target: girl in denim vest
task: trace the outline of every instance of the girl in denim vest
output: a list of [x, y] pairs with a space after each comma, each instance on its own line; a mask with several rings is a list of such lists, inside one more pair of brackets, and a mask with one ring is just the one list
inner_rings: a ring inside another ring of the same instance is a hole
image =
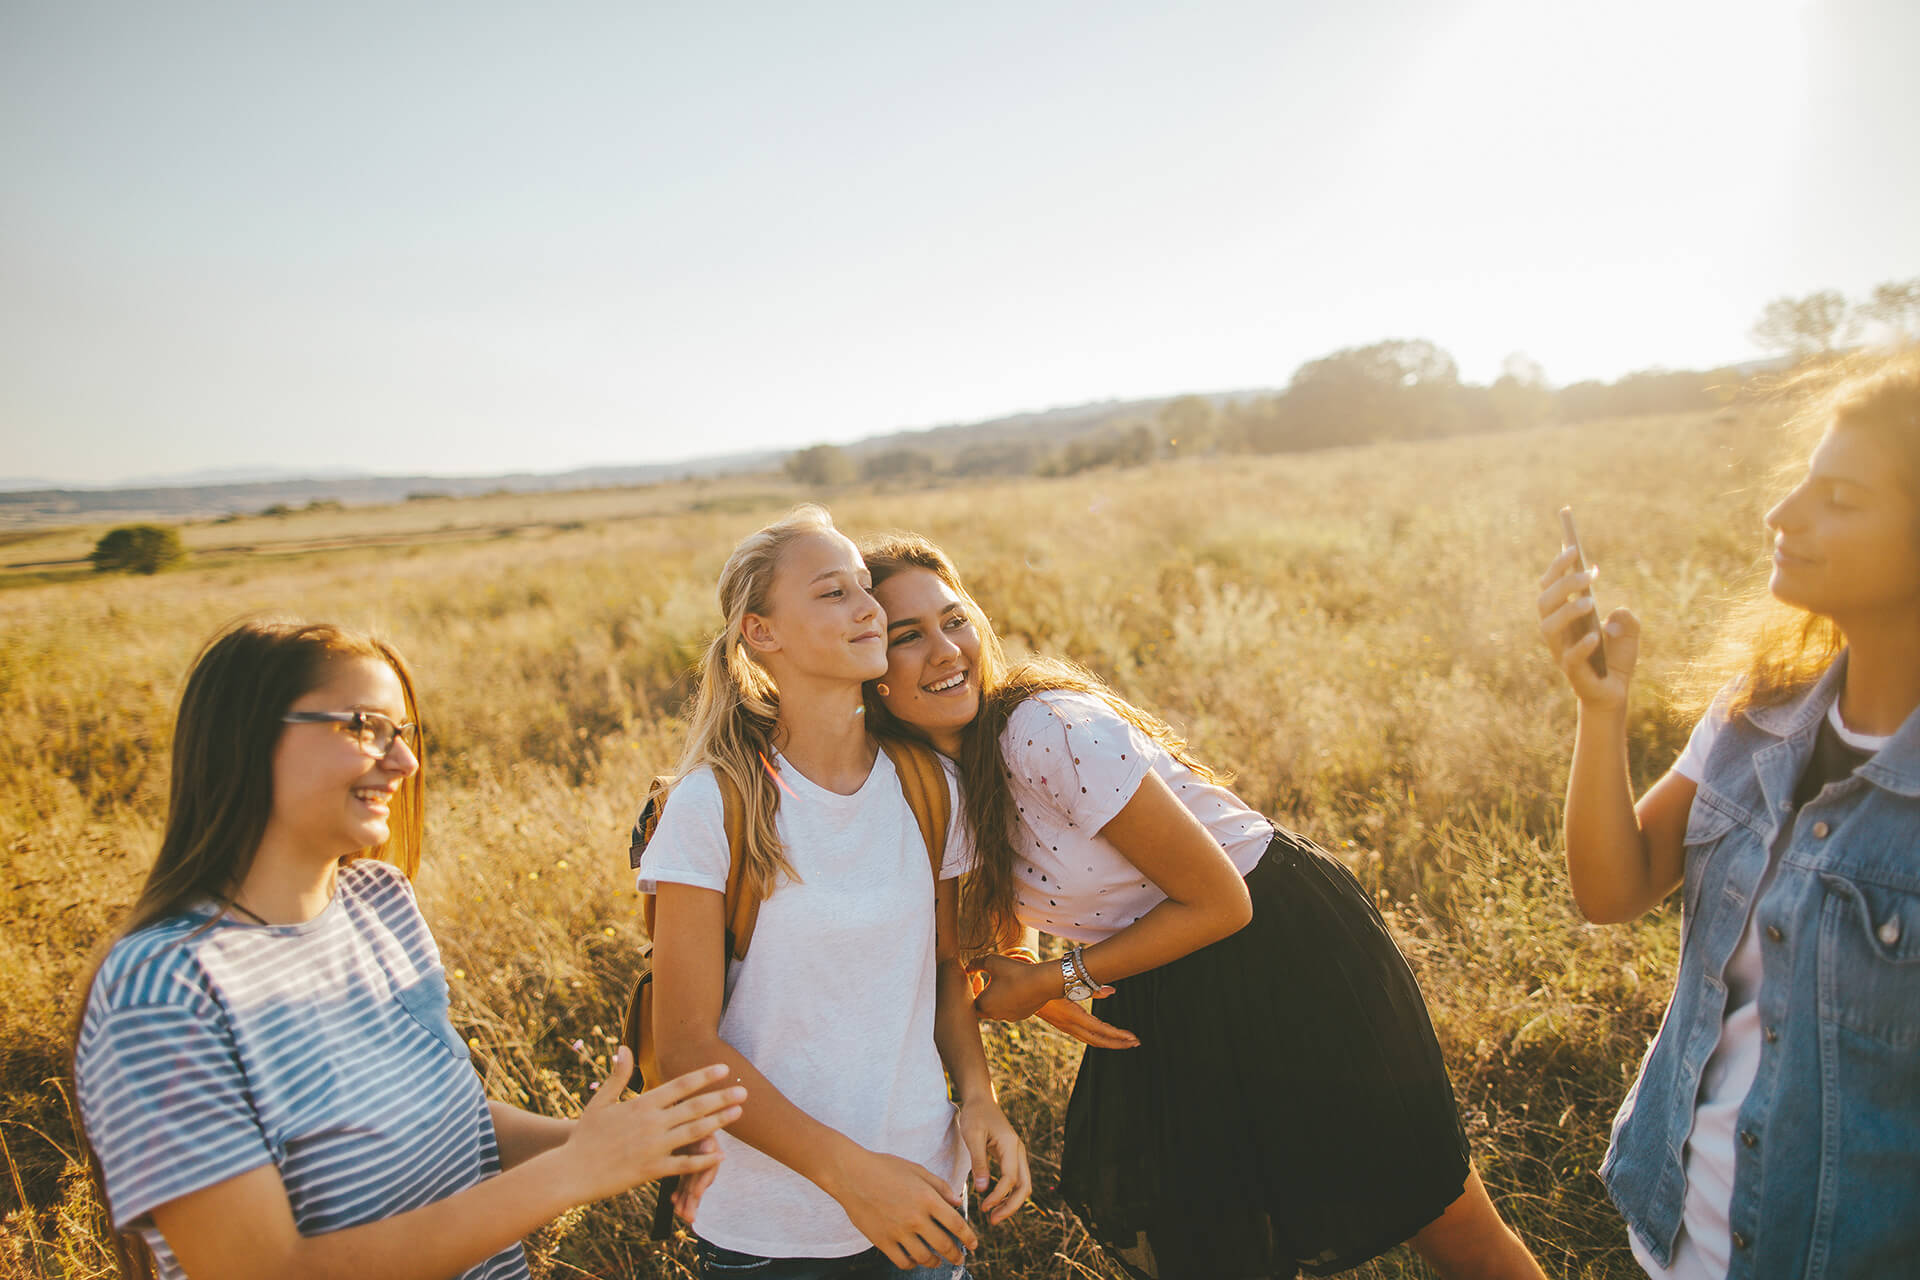
[[[1920, 1255], [1920, 714], [1920, 355], [1910, 353], [1842, 381], [1817, 409], [1824, 430], [1798, 483], [1764, 517], [1774, 542], [1767, 598], [1745, 624], [1745, 655], [1671, 770], [1634, 803], [1626, 767], [1626, 699], [1639, 648], [1639, 622], [1616, 609], [1597, 633], [1575, 625], [1592, 607], [1591, 572], [1565, 551], [1542, 578], [1541, 634], [1580, 701], [1565, 817], [1570, 882], [1579, 908], [1594, 923], [1632, 920], [1683, 887], [1683, 944], [1673, 1001], [1616, 1120], [1602, 1175], [1628, 1222], [1634, 1255], [1654, 1278], [1911, 1275]], [[1597, 676], [1588, 657], [1603, 642], [1608, 675]]]

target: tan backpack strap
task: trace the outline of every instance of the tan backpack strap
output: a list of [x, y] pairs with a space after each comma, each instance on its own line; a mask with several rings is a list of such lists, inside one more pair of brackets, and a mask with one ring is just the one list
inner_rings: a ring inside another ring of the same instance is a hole
[[945, 770], [937, 753], [931, 747], [918, 742], [881, 736], [878, 740], [894, 764], [904, 795], [914, 815], [925, 843], [935, 884], [939, 882], [951, 818], [951, 796]]
[[[723, 825], [730, 856], [728, 876], [724, 892], [727, 936], [732, 958], [743, 959], [758, 917], [759, 897], [747, 891], [744, 870], [745, 806], [739, 791], [725, 774], [714, 771], [723, 806]], [[656, 830], [669, 790], [676, 780], [674, 775], [658, 775], [652, 780], [646, 801], [631, 833], [630, 864], [637, 869], [644, 850]], [[650, 939], [655, 927], [656, 897], [652, 894], [641, 894], [642, 923]]]
[[745, 959], [760, 905], [760, 895], [749, 890], [745, 874], [744, 846], [746, 817], [744, 800], [738, 788], [725, 773], [716, 770], [715, 774], [723, 804], [723, 824], [730, 855], [729, 870], [725, 892], [727, 932], [733, 960]]

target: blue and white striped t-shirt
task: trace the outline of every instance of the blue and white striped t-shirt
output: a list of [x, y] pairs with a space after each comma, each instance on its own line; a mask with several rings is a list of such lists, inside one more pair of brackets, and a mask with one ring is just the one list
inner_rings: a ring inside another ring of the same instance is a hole
[[[265, 927], [225, 919], [205, 928], [214, 908], [165, 920], [115, 943], [92, 986], [76, 1054], [78, 1098], [87, 1133], [99, 1157], [115, 1227], [139, 1230], [154, 1252], [162, 1280], [185, 1275], [148, 1216], [153, 1207], [270, 1163], [279, 1169], [299, 1231], [311, 1235], [383, 1219], [437, 1201], [500, 1171], [495, 1133], [482, 1085], [451, 1022], [447, 982], [440, 958], [405, 876], [387, 863], [362, 859], [340, 868], [333, 900], [311, 922]], [[517, 1243], [462, 1276], [495, 1280], [529, 1275], [522, 1248]]]

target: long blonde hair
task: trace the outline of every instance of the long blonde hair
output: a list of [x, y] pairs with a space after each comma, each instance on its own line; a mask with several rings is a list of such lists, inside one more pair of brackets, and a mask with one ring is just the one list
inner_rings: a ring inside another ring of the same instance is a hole
[[[251, 617], [228, 625], [201, 650], [190, 672], [177, 713], [172, 740], [169, 801], [160, 849], [137, 900], [86, 971], [70, 1030], [69, 1076], [93, 983], [112, 943], [207, 900], [228, 904], [247, 875], [273, 808], [273, 759], [285, 712], [301, 697], [322, 685], [338, 662], [359, 657], [387, 663], [401, 683], [406, 721], [420, 720], [410, 671], [396, 649], [378, 637], [334, 625]], [[402, 781], [390, 805], [389, 839], [363, 854], [393, 863], [411, 880], [418, 868], [423, 833], [425, 742], [415, 749], [421, 767]], [[115, 1232], [112, 1237], [121, 1274], [130, 1280], [153, 1275], [152, 1260], [138, 1237]], [[101, 1204], [108, 1203], [96, 1156], [83, 1128], [79, 1135]]]
[[[1012, 709], [1036, 693], [1070, 691], [1100, 697], [1120, 716], [1156, 741], [1203, 780], [1218, 781], [1217, 774], [1189, 754], [1185, 742], [1169, 725], [1121, 698], [1094, 674], [1067, 660], [1031, 656], [1011, 667], [989, 617], [968, 592], [950, 558], [934, 543], [918, 534], [894, 532], [861, 540], [861, 551], [876, 588], [888, 578], [909, 568], [930, 571], [959, 598], [979, 637], [980, 649], [973, 674], [983, 696], [978, 714], [962, 732], [957, 764], [963, 795], [963, 808], [976, 851], [975, 869], [962, 881], [960, 900], [961, 946], [967, 952], [989, 952], [1018, 938], [1014, 869], [1016, 809], [999, 743]], [[889, 713], [869, 681], [864, 698], [870, 728], [877, 732], [924, 737]]]
[[837, 532], [827, 511], [818, 505], [804, 504], [738, 542], [722, 569], [716, 589], [724, 624], [708, 644], [702, 663], [686, 746], [676, 773], [675, 785], [699, 767], [707, 766], [735, 788], [744, 801], [743, 872], [747, 885], [762, 898], [770, 895], [781, 876], [798, 881], [776, 831], [779, 789], [772, 775], [780, 695], [772, 678], [745, 643], [742, 630], [746, 615], [766, 612], [772, 582], [782, 554], [791, 542], [805, 534]]
[[[1731, 611], [1715, 646], [1685, 684], [1682, 701], [1691, 711], [1701, 711], [1720, 687], [1733, 680], [1727, 711], [1731, 715], [1788, 701], [1815, 683], [1844, 648], [1845, 640], [1834, 620], [1775, 600], [1762, 577], [1747, 598]], [[1897, 481], [1920, 512], [1920, 347], [1894, 355], [1839, 361], [1799, 374], [1786, 389], [1802, 402], [1788, 424], [1792, 437], [1809, 445], [1823, 432], [1844, 426], [1870, 432], [1899, 458]], [[1780, 473], [1788, 487], [1804, 464], [1805, 450], [1792, 455]], [[1920, 543], [1919, 522], [1913, 536]]]

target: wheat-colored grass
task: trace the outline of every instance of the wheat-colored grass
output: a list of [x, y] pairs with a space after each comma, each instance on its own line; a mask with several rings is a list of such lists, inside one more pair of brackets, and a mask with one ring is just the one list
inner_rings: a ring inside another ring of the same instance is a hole
[[[1648, 629], [1635, 715], [1635, 767], [1645, 782], [1674, 757], [1690, 723], [1666, 695], [1757, 557], [1771, 429], [1747, 418], [1636, 421], [1281, 457], [1193, 459], [1129, 470], [888, 494], [826, 495], [846, 531], [911, 526], [945, 543], [1014, 644], [1074, 656], [1183, 730], [1203, 757], [1233, 771], [1245, 798], [1345, 854], [1388, 912], [1428, 994], [1483, 1173], [1504, 1209], [1556, 1275], [1633, 1275], [1622, 1233], [1595, 1176], [1609, 1119], [1664, 1004], [1675, 959], [1675, 919], [1664, 912], [1626, 928], [1587, 928], [1571, 913], [1559, 864], [1558, 813], [1573, 706], [1534, 637], [1534, 580], [1557, 545], [1556, 507], [1576, 503], [1606, 604], [1632, 603]], [[626, 832], [645, 779], [676, 759], [688, 669], [715, 616], [711, 585], [731, 542], [802, 495], [769, 481], [713, 494], [685, 485], [568, 500], [444, 502], [298, 517], [299, 555], [216, 557], [156, 578], [97, 578], [0, 592], [0, 921], [0, 1143], [0, 1275], [88, 1280], [110, 1273], [98, 1208], [76, 1164], [62, 1053], [76, 975], [138, 886], [161, 824], [172, 703], [197, 646], [233, 614], [264, 609], [375, 627], [397, 642], [415, 666], [430, 736], [429, 839], [420, 892], [452, 975], [455, 1014], [495, 1095], [569, 1113], [603, 1066], [641, 938], [625, 857]], [[1051, 1194], [1073, 1046], [1033, 1025], [987, 1029], [1003, 1099], [1035, 1150], [1035, 1205], [987, 1236], [981, 1277], [1116, 1276]], [[539, 1275], [688, 1276], [689, 1253], [643, 1242], [641, 1195], [568, 1216], [529, 1242]], [[472, 529], [439, 542], [383, 546], [429, 519]], [[1375, 1276], [1426, 1275], [1417, 1261], [1396, 1253], [1365, 1270]], [[247, 534], [244, 523], [192, 530], [190, 545]]]

